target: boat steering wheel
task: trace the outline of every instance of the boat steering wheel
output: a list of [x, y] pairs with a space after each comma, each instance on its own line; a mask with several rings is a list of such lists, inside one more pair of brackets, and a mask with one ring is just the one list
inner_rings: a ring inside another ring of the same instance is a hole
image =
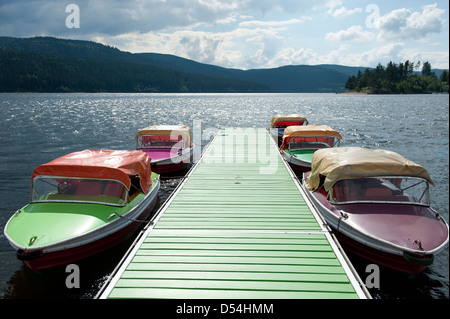
[[63, 181], [59, 183], [57, 187], [58, 194], [68, 194], [71, 189], [73, 189], [74, 185], [72, 182], [67, 181]]

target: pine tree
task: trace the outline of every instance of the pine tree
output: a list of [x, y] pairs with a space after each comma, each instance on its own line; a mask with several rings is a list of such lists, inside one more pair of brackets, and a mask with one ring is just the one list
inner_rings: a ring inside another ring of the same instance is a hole
[[423, 76], [427, 76], [431, 75], [431, 65], [428, 61], [424, 63], [422, 67], [422, 74]]

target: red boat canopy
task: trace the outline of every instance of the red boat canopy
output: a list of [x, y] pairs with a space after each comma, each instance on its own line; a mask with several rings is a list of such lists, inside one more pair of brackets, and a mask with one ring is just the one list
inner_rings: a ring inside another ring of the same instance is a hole
[[115, 150], [85, 150], [83, 151], [71, 153], [37, 167], [34, 171], [31, 180], [39, 176], [69, 177], [82, 178], [89, 178], [117, 180], [121, 182], [129, 189], [131, 185], [130, 176], [139, 175], [142, 189], [147, 194], [152, 184], [150, 162], [147, 154], [141, 151]]
[[291, 114], [287, 115], [278, 115], [274, 116], [271, 120], [270, 128], [276, 128], [280, 125], [284, 126], [282, 127], [287, 127], [293, 125], [306, 125], [308, 122], [306, 118], [301, 115], [297, 114]]
[[282, 142], [280, 149], [286, 149], [286, 144], [290, 142], [294, 137], [334, 137], [338, 138], [342, 141], [342, 137], [339, 132], [336, 131], [329, 126], [325, 125], [309, 125], [305, 126], [290, 126], [285, 129]]

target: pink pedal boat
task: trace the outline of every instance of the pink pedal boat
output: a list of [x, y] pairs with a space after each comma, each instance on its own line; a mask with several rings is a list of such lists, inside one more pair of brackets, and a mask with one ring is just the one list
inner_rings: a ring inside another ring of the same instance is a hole
[[433, 263], [434, 255], [443, 250], [449, 241], [449, 227], [443, 217], [430, 207], [429, 194], [429, 184], [435, 185], [424, 168], [396, 153], [391, 151], [353, 147], [337, 147], [317, 150], [313, 155], [311, 171], [303, 173], [302, 188], [315, 205], [325, 220], [334, 231], [341, 244], [349, 251], [380, 265], [411, 274], [417, 275]]
[[144, 151], [149, 157], [152, 170], [159, 174], [176, 172], [184, 169], [192, 162], [194, 145], [192, 143], [191, 129], [187, 126], [177, 125], [154, 125], [145, 128], [138, 131], [135, 137], [137, 150]]

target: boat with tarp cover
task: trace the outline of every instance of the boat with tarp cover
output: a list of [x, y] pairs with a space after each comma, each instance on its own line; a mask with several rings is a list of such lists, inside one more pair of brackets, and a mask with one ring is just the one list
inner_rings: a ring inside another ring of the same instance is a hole
[[305, 117], [299, 114], [290, 114], [286, 115], [277, 115], [272, 117], [270, 127], [270, 132], [273, 138], [277, 140], [278, 146], [280, 146], [284, 131], [287, 127], [295, 125], [297, 126], [302, 125], [307, 125], [308, 121]]
[[289, 164], [295, 173], [299, 175], [311, 169], [311, 162], [314, 152], [319, 149], [339, 146], [342, 137], [339, 132], [326, 125], [309, 125], [305, 126], [290, 126], [285, 129], [280, 150], [283, 157]]
[[342, 245], [350, 251], [378, 264], [415, 275], [426, 269], [434, 261], [434, 255], [442, 251], [449, 241], [449, 226], [442, 216], [430, 207], [429, 184], [434, 185], [427, 171], [421, 166], [392, 151], [354, 147], [339, 147], [318, 150], [313, 154], [311, 171], [303, 174], [302, 187], [327, 222], [335, 232]]
[[89, 257], [112, 247], [127, 239], [142, 223], [150, 214], [155, 205], [160, 187], [159, 175], [151, 171], [148, 155], [141, 151], [99, 150], [86, 150], [68, 154], [35, 168], [31, 178], [31, 202], [19, 210], [10, 218], [5, 227], [4, 233], [11, 245], [17, 252], [17, 257], [33, 270], [38, 270], [63, 265]]
[[192, 135], [189, 127], [181, 125], [154, 125], [145, 128], [138, 131], [135, 137], [136, 143], [136, 149], [143, 151], [149, 156], [152, 170], [157, 173], [167, 173], [179, 171], [184, 169], [192, 162], [194, 146], [192, 142]]

